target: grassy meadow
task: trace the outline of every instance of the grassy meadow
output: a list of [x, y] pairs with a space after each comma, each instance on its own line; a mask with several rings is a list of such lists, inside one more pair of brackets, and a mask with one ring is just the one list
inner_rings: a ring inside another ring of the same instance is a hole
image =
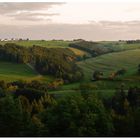
[[107, 76], [113, 72], [114, 72], [122, 68], [125, 68], [127, 71], [126, 75], [128, 76], [134, 73], [136, 73], [138, 64], [139, 64], [140, 56], [140, 49], [136, 49], [132, 50], [129, 50], [121, 52], [111, 53], [103, 55], [97, 57], [84, 60], [85, 61], [78, 62], [78, 65], [82, 68], [84, 72], [85, 78], [86, 81], [90, 81], [91, 77], [92, 77], [93, 71], [98, 70], [102, 71], [103, 72], [105, 76]]
[[26, 80], [34, 79], [38, 78], [36, 79], [40, 78], [40, 74], [39, 76], [38, 73], [25, 64], [19, 64], [8, 62], [4, 62], [0, 61], [0, 79], [3, 80], [10, 81], [21, 80], [19, 79]]

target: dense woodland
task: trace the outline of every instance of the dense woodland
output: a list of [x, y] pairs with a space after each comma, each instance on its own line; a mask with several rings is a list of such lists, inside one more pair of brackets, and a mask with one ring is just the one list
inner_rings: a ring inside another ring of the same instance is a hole
[[124, 90], [122, 84], [116, 91], [113, 97], [108, 99], [103, 99], [93, 92], [88, 85], [81, 85], [79, 88], [80, 92], [74, 95], [61, 97], [57, 97], [48, 94], [47, 85], [43, 84], [38, 81], [34, 81], [30, 82], [19, 81], [11, 83], [5, 83], [4, 81], [0, 81], [0, 116], [0, 136], [139, 136], [140, 124], [139, 117], [140, 119], [140, 89], [136, 87], [135, 88], [131, 88], [127, 91]]

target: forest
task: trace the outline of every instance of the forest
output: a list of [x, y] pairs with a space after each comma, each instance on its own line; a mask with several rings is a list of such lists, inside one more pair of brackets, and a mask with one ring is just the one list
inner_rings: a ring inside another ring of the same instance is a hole
[[85, 86], [81, 85], [79, 88], [80, 92], [74, 95], [59, 97], [60, 98], [48, 94], [48, 90], [47, 86], [42, 83], [38, 81], [33, 81], [28, 83], [21, 81], [11, 83], [7, 83], [3, 81], [0, 81], [0, 116], [0, 125], [1, 123], [0, 132], [0, 136], [139, 136], [140, 124], [140, 119], [139, 121], [140, 113], [140, 88], [129, 88], [128, 92], [125, 91], [123, 85], [120, 85], [120, 88], [116, 90], [114, 96], [109, 99], [103, 99], [96, 94], [91, 90], [89, 86]]

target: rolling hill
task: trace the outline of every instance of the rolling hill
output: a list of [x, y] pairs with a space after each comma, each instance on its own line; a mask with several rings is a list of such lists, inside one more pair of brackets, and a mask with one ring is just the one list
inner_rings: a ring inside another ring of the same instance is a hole
[[84, 72], [86, 82], [87, 80], [88, 82], [91, 78], [93, 73], [93, 71], [98, 70], [102, 71], [105, 74], [103, 75], [107, 75], [118, 70], [122, 68], [125, 68], [127, 71], [126, 75], [131, 75], [131, 74], [136, 72], [137, 71], [137, 67], [140, 61], [140, 49], [137, 49], [133, 50], [129, 50], [121, 52], [111, 53], [96, 57], [85, 60], [77, 63], [83, 70]]
[[[56, 94], [60, 94], [67, 95], [76, 94], [80, 91], [78, 91], [80, 84], [85, 85], [87, 85], [93, 89], [93, 93], [96, 93], [102, 96], [103, 98], [110, 97], [113, 95], [114, 95], [116, 88], [121, 87], [119, 86], [123, 83], [125, 86], [126, 90], [130, 87], [140, 86], [140, 77], [137, 73], [138, 65], [140, 62], [140, 49], [136, 49], [134, 50], [129, 50], [120, 52], [112, 53], [107, 54], [87, 59], [76, 63], [82, 68], [82, 69], [84, 73], [84, 79], [82, 80], [78, 83], [76, 83], [64, 85], [58, 90], [54, 91], [52, 91], [49, 93]], [[119, 77], [120, 81], [118, 80], [108, 81], [110, 80], [104, 80], [94, 81], [96, 82], [91, 81], [92, 76], [94, 71], [97, 70], [103, 71], [105, 77], [108, 77], [111, 73], [123, 68], [124, 68], [127, 70], [125, 75]]]

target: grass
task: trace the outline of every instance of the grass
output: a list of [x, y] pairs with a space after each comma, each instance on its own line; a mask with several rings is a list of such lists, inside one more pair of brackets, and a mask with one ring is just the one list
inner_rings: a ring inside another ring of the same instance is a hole
[[29, 79], [38, 77], [38, 74], [26, 65], [24, 64], [19, 64], [7, 62], [0, 62], [0, 80], [13, 81], [13, 80], [26, 79], [26, 80]]
[[7, 62], [0, 61], [0, 80], [4, 80], [8, 82], [20, 80], [30, 81], [33, 80], [37, 80], [42, 81], [46, 83], [51, 82], [55, 79], [53, 78], [55, 77], [48, 75], [43, 76], [38, 73], [27, 65], [25, 64], [19, 64], [15, 63]]
[[27, 47], [32, 47], [30, 46], [36, 45], [49, 48], [59, 48], [57, 47], [61, 48], [65, 48], [69, 46], [67, 45], [71, 42], [70, 41], [66, 41], [56, 40], [49, 41], [41, 40], [30, 40], [28, 41], [0, 41], [0, 45], [1, 43], [2, 45], [6, 43], [15, 43], [15, 44]]
[[127, 71], [126, 75], [128, 76], [131, 75], [136, 72], [138, 64], [139, 64], [140, 56], [140, 49], [137, 49], [133, 50], [129, 50], [121, 52], [107, 54], [93, 58], [91, 58], [81, 62], [78, 62], [79, 67], [81, 67], [82, 68], [84, 72], [85, 78], [86, 81], [90, 81], [93, 73], [93, 71], [98, 70], [103, 72], [105, 76], [107, 76], [113, 72], [114, 72], [122, 68], [125, 68]]
[[[50, 48], [64, 48], [68, 47], [69, 43], [73, 43], [73, 41], [57, 40], [47, 40], [49, 41], [43, 40], [33, 40], [25, 41], [27, 40], [23, 41], [25, 40], [21, 41], [0, 41], [0, 45], [1, 43], [2, 45], [8, 43], [15, 43], [15, 44], [27, 47], [30, 47], [34, 45], [37, 45]], [[102, 41], [97, 43], [101, 43], [99, 44], [103, 45], [108, 48], [110, 48], [115, 51], [122, 51], [132, 49], [136, 49], [140, 48], [140, 43], [128, 44], [126, 42], [110, 41]], [[82, 54], [86, 52], [83, 51], [78, 50], [80, 49], [73, 49], [72, 47], [72, 49], [75, 53]]]
[[[67, 95], [72, 93], [73, 94], [77, 94], [80, 84], [86, 84], [91, 87], [92, 87], [91, 91], [94, 93], [95, 93], [104, 98], [109, 98], [114, 95], [116, 89], [119, 88], [122, 83], [127, 91], [128, 87], [133, 87], [137, 86], [140, 87], [140, 77], [137, 73], [138, 65], [140, 62], [140, 49], [134, 49], [136, 50], [131, 50], [120, 52], [107, 54], [93, 58], [88, 59], [80, 62], [78, 62], [78, 64], [83, 70], [85, 76], [83, 80], [82, 79], [80, 83], [76, 83], [65, 85], [63, 85], [58, 91], [54, 91], [50, 93], [55, 93], [57, 92], [61, 94]], [[105, 80], [100, 80], [95, 82], [91, 81], [92, 75], [94, 70], [99, 70], [104, 72], [104, 76], [107, 77], [111, 74], [110, 73], [114, 72], [122, 68], [126, 68], [127, 71], [125, 75], [117, 78], [113, 81]]]
[[8, 62], [4, 62], [0, 61], [0, 80], [4, 80], [8, 82], [19, 80], [24, 80], [28, 81], [33, 80], [41, 80], [46, 82], [47, 81], [51, 81], [52, 77], [48, 76], [42, 76], [40, 75], [35, 71], [25, 64], [20, 64]]
[[128, 44], [125, 42], [111, 41], [105, 41], [103, 42], [99, 42], [102, 44], [106, 47], [112, 49], [114, 51], [122, 51], [134, 49], [140, 49], [140, 43]]
[[79, 49], [74, 48], [70, 47], [68, 48], [72, 51], [73, 51], [75, 55], [79, 56], [90, 55], [88, 53]]
[[[59, 97], [64, 96], [69, 96], [77, 94], [80, 94], [82, 92], [80, 90], [76, 90], [72, 89], [74, 90], [68, 89], [70, 90], [63, 90], [49, 91], [49, 94], [53, 94], [54, 96], [58, 97], [61, 96]], [[89, 95], [90, 94], [95, 94], [101, 98], [108, 99], [106, 98], [111, 98], [115, 93], [115, 89], [111, 89], [107, 90], [94, 90], [90, 91]]]

